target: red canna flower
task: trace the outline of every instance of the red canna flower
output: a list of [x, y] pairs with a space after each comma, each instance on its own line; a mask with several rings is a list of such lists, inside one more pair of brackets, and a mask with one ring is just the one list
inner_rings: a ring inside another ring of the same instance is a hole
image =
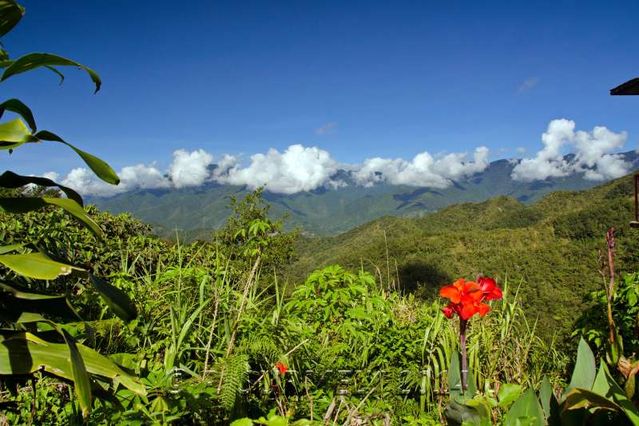
[[279, 372], [282, 376], [283, 375], [288, 371], [288, 367], [283, 363], [279, 361], [275, 364], [275, 367]]
[[497, 285], [494, 279], [487, 277], [480, 277], [476, 282], [470, 281], [460, 278], [451, 285], [440, 288], [440, 296], [450, 300], [447, 306], [442, 309], [443, 314], [448, 318], [452, 318], [455, 313], [460, 317], [460, 337], [461, 359], [461, 382], [463, 391], [467, 390], [468, 376], [466, 342], [466, 335], [468, 320], [477, 313], [482, 317], [490, 311], [490, 306], [482, 302], [490, 300], [497, 300], [502, 298], [502, 291]]
[[440, 296], [449, 299], [450, 302], [442, 311], [447, 318], [452, 318], [453, 314], [457, 313], [462, 320], [467, 320], [477, 313], [482, 317], [490, 311], [490, 306], [484, 303], [485, 300], [493, 300], [500, 299], [502, 295], [501, 291], [497, 286], [494, 280], [490, 278], [484, 277], [478, 280], [479, 284], [473, 281], [467, 281], [461, 278], [451, 285], [446, 286], [440, 289]]

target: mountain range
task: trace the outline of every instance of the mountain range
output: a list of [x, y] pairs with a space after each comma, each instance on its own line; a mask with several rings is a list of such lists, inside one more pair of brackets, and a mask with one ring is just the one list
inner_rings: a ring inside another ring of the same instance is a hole
[[[563, 190], [580, 190], [592, 187], [602, 182], [584, 179], [583, 174], [573, 174], [569, 176], [529, 182], [514, 181], [510, 175], [518, 160], [501, 159], [490, 163], [484, 171], [453, 182], [445, 189], [426, 188], [378, 183], [367, 187], [356, 185], [349, 171], [339, 170], [336, 177], [345, 184], [336, 188], [324, 187], [311, 191], [287, 195], [264, 191], [264, 197], [270, 203], [273, 216], [285, 216], [287, 227], [301, 227], [305, 233], [312, 235], [331, 235], [338, 234], [383, 216], [402, 216], [414, 217], [437, 211], [452, 204], [468, 202], [480, 202], [498, 196], [509, 196], [522, 203], [531, 203], [554, 191]], [[89, 197], [88, 201], [101, 209], [113, 213], [128, 212], [143, 221], [152, 225], [159, 235], [169, 236], [180, 230], [192, 238], [205, 238], [211, 230], [220, 227], [229, 215], [229, 196], [241, 197], [251, 190], [245, 186], [234, 186], [210, 182], [201, 186], [176, 189], [141, 189], [106, 197]], [[632, 170], [639, 168], [639, 156], [634, 150], [622, 154], [625, 160], [632, 164]]]

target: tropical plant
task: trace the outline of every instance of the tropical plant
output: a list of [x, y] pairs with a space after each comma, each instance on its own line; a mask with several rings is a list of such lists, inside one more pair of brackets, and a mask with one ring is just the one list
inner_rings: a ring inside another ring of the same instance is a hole
[[468, 388], [468, 371], [466, 337], [468, 321], [473, 315], [478, 314], [482, 317], [490, 311], [490, 306], [483, 301], [498, 300], [502, 298], [502, 290], [498, 287], [493, 279], [488, 277], [478, 277], [477, 282], [471, 281], [460, 278], [451, 285], [446, 286], [440, 289], [440, 296], [450, 300], [449, 304], [441, 310], [447, 318], [452, 318], [455, 313], [460, 317], [460, 338], [461, 360], [461, 393], [465, 393]]
[[[77, 401], [83, 416], [87, 417], [92, 406], [92, 389], [101, 383], [116, 388], [120, 384], [141, 395], [145, 394], [144, 386], [110, 360], [86, 346], [79, 344], [73, 336], [77, 327], [70, 324], [64, 325], [60, 321], [78, 321], [78, 315], [63, 295], [42, 294], [33, 291], [33, 280], [51, 281], [70, 274], [83, 277], [103, 298], [116, 315], [124, 319], [133, 319], [136, 315], [135, 308], [123, 292], [93, 274], [88, 268], [70, 263], [64, 259], [52, 256], [43, 246], [15, 241], [0, 247], [0, 262], [7, 270], [2, 273], [0, 284], [0, 311], [3, 327], [0, 331], [0, 375], [29, 375], [41, 371], [73, 382]], [[99, 239], [103, 237], [102, 229], [86, 214], [81, 196], [72, 189], [42, 177], [22, 176], [6, 170], [0, 177], [0, 188], [15, 189], [28, 185], [58, 188], [66, 198], [26, 193], [0, 197], [0, 211], [19, 214], [41, 209], [60, 208], [86, 226]], [[0, 117], [7, 111], [16, 114], [17, 118], [0, 123], [0, 150], [10, 153], [28, 143], [55, 142], [68, 146], [79, 155], [93, 172], [107, 183], [116, 184], [120, 181], [110, 166], [98, 158], [72, 145], [53, 132], [38, 129], [32, 111], [19, 99], [10, 99], [0, 103]], [[101, 80], [93, 70], [77, 62], [49, 53], [31, 53], [12, 60], [3, 47], [0, 51], [1, 81], [38, 68], [48, 69], [64, 79], [59, 67], [69, 66], [83, 69], [94, 83], [96, 92], [100, 89]], [[0, 36], [4, 36], [20, 21], [25, 9], [13, 0], [0, 0]]]

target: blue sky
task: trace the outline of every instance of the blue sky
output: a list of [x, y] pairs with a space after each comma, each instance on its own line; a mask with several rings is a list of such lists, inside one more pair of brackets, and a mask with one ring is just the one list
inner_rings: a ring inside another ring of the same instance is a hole
[[[590, 130], [598, 124], [616, 132], [629, 132], [624, 148], [634, 150], [639, 132], [639, 97], [609, 97], [608, 89], [639, 74], [638, 35], [636, 28], [639, 3], [567, 1], [538, 2], [454, 1], [300, 1], [256, 2], [108, 0], [100, 1], [22, 1], [28, 12], [19, 26], [2, 41], [13, 57], [32, 51], [45, 51], [71, 57], [97, 70], [104, 82], [102, 90], [94, 96], [87, 76], [69, 69], [63, 86], [58, 85], [55, 76], [42, 70], [3, 83], [4, 97], [19, 97], [33, 108], [40, 127], [49, 129], [109, 161], [116, 168], [143, 162], [168, 167], [173, 151], [203, 149], [217, 157], [224, 153], [251, 155], [272, 148], [282, 151], [292, 144], [320, 147], [339, 162], [356, 163], [370, 157], [411, 158], [421, 152], [472, 152], [477, 146], [487, 146], [491, 159], [521, 156], [514, 149], [524, 147], [530, 157], [541, 148], [541, 136], [552, 119], [566, 118], [575, 121], [577, 129]], [[34, 174], [50, 170], [63, 173], [82, 163], [58, 145], [28, 147], [14, 154], [9, 167]]]

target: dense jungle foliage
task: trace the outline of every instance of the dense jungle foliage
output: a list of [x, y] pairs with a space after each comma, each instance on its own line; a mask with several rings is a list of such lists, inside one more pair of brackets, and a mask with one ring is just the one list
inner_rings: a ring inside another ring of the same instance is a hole
[[[453, 207], [429, 218], [401, 221], [388, 219], [369, 226], [391, 225], [386, 230], [388, 244], [378, 264], [367, 261], [346, 269], [335, 264], [310, 271], [301, 280], [283, 272], [299, 268], [297, 233], [284, 232], [281, 222], [270, 218], [260, 191], [232, 203], [235, 214], [206, 242], [178, 243], [151, 236], [149, 227], [126, 214], [115, 216], [88, 208], [107, 236], [106, 243], [97, 246], [91, 233], [58, 209], [1, 216], [0, 233], [7, 244], [17, 240], [48, 246], [48, 251], [92, 268], [130, 296], [140, 315], [126, 323], [97, 301], [94, 293], [67, 276], [47, 283], [40, 291], [73, 294], [72, 303], [84, 321], [64, 325], [78, 341], [98, 350], [141, 379], [148, 392], [144, 397], [122, 387], [111, 393], [96, 392], [88, 423], [157, 424], [225, 424], [248, 417], [272, 425], [291, 421], [345, 424], [380, 423], [438, 424], [446, 421], [446, 408], [454, 386], [450, 381], [451, 366], [459, 346], [457, 324], [441, 315], [442, 304], [419, 284], [409, 289], [402, 288], [401, 274], [386, 271], [390, 263], [407, 255], [395, 249], [390, 237], [403, 228], [406, 238], [427, 253], [439, 251], [448, 243], [458, 250], [442, 265], [463, 261], [473, 265], [493, 264], [495, 269], [464, 269], [460, 276], [473, 277], [478, 272], [495, 275], [505, 290], [504, 300], [493, 302], [490, 314], [471, 321], [469, 335], [469, 361], [474, 387], [490, 406], [490, 422], [505, 422], [514, 400], [547, 383], [556, 391], [568, 383], [577, 335], [569, 336], [577, 323], [597, 354], [605, 358], [607, 329], [604, 296], [590, 290], [603, 290], [596, 249], [606, 247], [597, 227], [610, 223], [606, 196], [614, 196], [614, 204], [629, 197], [626, 178], [585, 193], [553, 194], [529, 209], [504, 198]], [[13, 379], [3, 382], [3, 417], [9, 423], [64, 424], [83, 421], [68, 382], [39, 372], [31, 380]], [[573, 258], [578, 276], [565, 276], [555, 282], [549, 272], [547, 285], [589, 309], [584, 316], [572, 305], [553, 312], [567, 328], [549, 330], [540, 312], [551, 298], [543, 295], [542, 282], [511, 278], [508, 262], [533, 263], [535, 270], [557, 272], [562, 264], [552, 251], [575, 231], [564, 214], [592, 218], [586, 235], [579, 247], [585, 258]], [[636, 350], [637, 275], [624, 273], [614, 307], [619, 327], [628, 348]], [[471, 241], [478, 245], [490, 235], [498, 235], [502, 254], [519, 246], [523, 248], [500, 261], [489, 241], [467, 253]], [[617, 259], [624, 265], [633, 235], [622, 227], [618, 234]], [[552, 223], [555, 234], [517, 241], [532, 233], [526, 224]], [[449, 283], [454, 275], [432, 276], [426, 268], [420, 280], [439, 286]], [[535, 212], [561, 198], [566, 214], [553, 207], [546, 216]], [[350, 248], [354, 255], [364, 257], [375, 241]], [[430, 238], [416, 234], [417, 225], [434, 223]], [[316, 253], [322, 253], [322, 241], [316, 241]], [[588, 287], [582, 283], [589, 276], [595, 277]], [[515, 392], [517, 397], [504, 396], [505, 389]], [[477, 235], [465, 236], [471, 226]], [[578, 288], [567, 285], [571, 282], [582, 282]], [[452, 234], [443, 239], [445, 226]], [[437, 235], [444, 240], [435, 245]], [[582, 263], [592, 257], [592, 265]]]

